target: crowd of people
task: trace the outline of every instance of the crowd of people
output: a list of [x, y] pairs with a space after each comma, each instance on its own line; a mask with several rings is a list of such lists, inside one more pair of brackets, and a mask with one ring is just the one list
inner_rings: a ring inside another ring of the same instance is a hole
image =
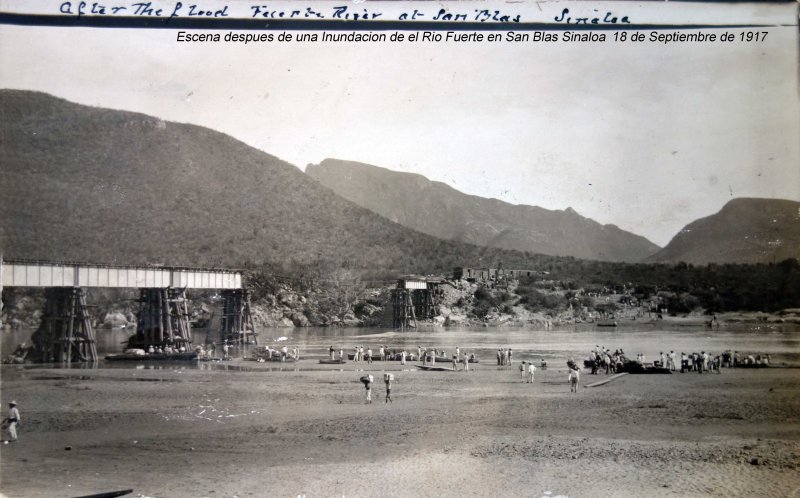
[[[383, 361], [399, 361], [402, 366], [409, 362], [419, 361], [424, 365], [434, 366], [439, 362], [452, 362], [453, 370], [458, 369], [458, 364], [463, 362], [463, 370], [469, 370], [469, 362], [475, 362], [475, 355], [462, 351], [458, 345], [450, 357], [446, 350], [437, 348], [426, 348], [419, 346], [415, 350], [401, 349], [396, 348], [392, 349], [385, 345], [378, 346], [377, 353], [371, 347], [355, 346], [352, 353], [347, 357], [355, 362], [362, 362], [371, 363], [378, 360]], [[343, 350], [330, 345], [328, 352], [331, 360], [345, 359]]]
[[[280, 348], [274, 348], [268, 345], [266, 346], [260, 346], [255, 349], [253, 355], [257, 362], [276, 361], [284, 362], [289, 361], [295, 361], [300, 359], [300, 351], [297, 346], [289, 347], [285, 345]], [[223, 348], [224, 355], [223, 359], [230, 359], [230, 347], [226, 342]]]
[[658, 358], [648, 363], [645, 353], [637, 353], [635, 360], [628, 360], [622, 348], [618, 348], [612, 353], [610, 349], [597, 345], [590, 353], [588, 359], [584, 362], [586, 367], [591, 368], [591, 374], [597, 374], [604, 370], [606, 374], [611, 374], [624, 371], [628, 362], [634, 362], [642, 367], [668, 370], [672, 372], [679, 371], [683, 373], [688, 372], [709, 373], [713, 372], [720, 373], [722, 368], [749, 366], [768, 366], [770, 361], [769, 355], [741, 355], [736, 351], [726, 350], [719, 354], [710, 353], [705, 351], [689, 353], [683, 352], [678, 356], [674, 350], [667, 352], [660, 352]]
[[510, 347], [506, 349], [498, 348], [496, 353], [497, 365], [500, 366], [508, 366], [512, 365], [513, 359], [513, 352]]

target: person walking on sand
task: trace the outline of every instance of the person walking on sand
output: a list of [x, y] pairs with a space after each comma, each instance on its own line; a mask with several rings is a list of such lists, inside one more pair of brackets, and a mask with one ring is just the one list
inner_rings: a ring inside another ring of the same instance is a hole
[[527, 383], [533, 383], [534, 379], [534, 376], [536, 369], [535, 365], [531, 362], [530, 362], [527, 367]]
[[392, 373], [384, 373], [384, 379], [386, 387], [386, 394], [385, 403], [393, 402], [391, 395], [392, 381], [394, 377]]
[[10, 401], [9, 406], [8, 417], [2, 422], [5, 426], [7, 439], [3, 443], [7, 444], [10, 442], [17, 442], [17, 427], [20, 421], [20, 415], [18, 410], [16, 401]]
[[579, 377], [579, 370], [575, 369], [570, 369], [569, 377], [569, 381], [571, 386], [571, 392], [577, 393]]

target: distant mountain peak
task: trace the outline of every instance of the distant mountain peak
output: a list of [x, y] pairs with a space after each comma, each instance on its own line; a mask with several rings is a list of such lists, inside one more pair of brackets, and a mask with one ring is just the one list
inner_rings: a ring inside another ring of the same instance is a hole
[[647, 259], [653, 262], [684, 262], [697, 264], [714, 263], [764, 263], [775, 262], [790, 258], [800, 258], [800, 202], [780, 199], [750, 198], [737, 198], [729, 201], [715, 214], [694, 221], [679, 231], [666, 247]]

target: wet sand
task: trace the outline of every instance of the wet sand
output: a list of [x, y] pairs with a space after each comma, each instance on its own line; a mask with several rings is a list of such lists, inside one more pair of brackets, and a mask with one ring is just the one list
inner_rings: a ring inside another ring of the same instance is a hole
[[[517, 365], [505, 368], [480, 363], [471, 372], [425, 372], [393, 363], [387, 367], [395, 373], [391, 404], [384, 404], [383, 364], [345, 364], [335, 370], [309, 359], [276, 372], [281, 365], [239, 361], [225, 362], [232, 370], [154, 369], [26, 369], [2, 366], [2, 402], [17, 399], [22, 417], [19, 443], [2, 446], [0, 491], [8, 497], [74, 496], [126, 488], [147, 497], [342, 496], [800, 496], [800, 368], [726, 369], [720, 374], [628, 375], [602, 386], [569, 393], [566, 366], [537, 371], [534, 384], [522, 383]], [[365, 404], [361, 369], [374, 370], [373, 404]], [[603, 378], [583, 373], [581, 386]]]

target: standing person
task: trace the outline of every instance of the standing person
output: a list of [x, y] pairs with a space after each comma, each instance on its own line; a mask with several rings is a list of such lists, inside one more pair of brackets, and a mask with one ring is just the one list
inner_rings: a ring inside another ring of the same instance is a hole
[[11, 442], [17, 442], [17, 427], [20, 421], [20, 415], [18, 410], [16, 401], [10, 401], [9, 406], [8, 417], [3, 422], [6, 426], [6, 432], [7, 438], [4, 442], [4, 444]]
[[457, 355], [454, 354], [452, 357], [452, 367], [453, 371], [456, 371], [457, 369], [458, 360], [459, 360]]
[[382, 345], [379, 350], [379, 356], [381, 357], [381, 361], [385, 361], [386, 360], [385, 353], [385, 349]]
[[575, 369], [570, 369], [569, 377], [569, 381], [571, 386], [571, 392], [577, 393], [578, 384], [579, 378], [579, 370]]
[[521, 375], [521, 379], [524, 383], [525, 377], [527, 373], [526, 365], [526, 361], [524, 359], [520, 364], [519, 370]]
[[405, 365], [406, 363], [406, 353], [405, 348], [401, 353], [401, 365]]
[[467, 353], [465, 351], [464, 356], [464, 366], [463, 370], [468, 372], [469, 368], [469, 358]]
[[333, 346], [334, 345], [330, 345], [329, 350], [330, 359], [333, 360], [335, 359], [335, 350]]
[[528, 364], [527, 371], [527, 383], [533, 383], [534, 379], [534, 376], [536, 368], [532, 361]]
[[371, 364], [372, 362], [372, 350], [373, 349], [369, 348], [367, 350], [367, 362]]
[[460, 347], [458, 346], [456, 346], [456, 356], [459, 357], [460, 357]]
[[372, 388], [374, 377], [370, 374], [363, 376], [359, 379], [364, 383], [366, 391], [366, 403], [371, 405], [372, 400], [371, 396], [372, 392]]
[[508, 366], [512, 365], [513, 361], [513, 353], [510, 347], [507, 352]]
[[344, 360], [343, 355], [343, 349], [340, 348], [339, 351], [339, 358], [340, 360]]
[[430, 356], [431, 362], [431, 366], [433, 366], [435, 365], [436, 355], [436, 351], [434, 350], [432, 351], [431, 352], [431, 358]]
[[392, 381], [394, 378], [393, 374], [389, 373], [384, 373], [384, 379], [386, 387], [386, 394], [385, 403], [393, 402], [391, 398]]

